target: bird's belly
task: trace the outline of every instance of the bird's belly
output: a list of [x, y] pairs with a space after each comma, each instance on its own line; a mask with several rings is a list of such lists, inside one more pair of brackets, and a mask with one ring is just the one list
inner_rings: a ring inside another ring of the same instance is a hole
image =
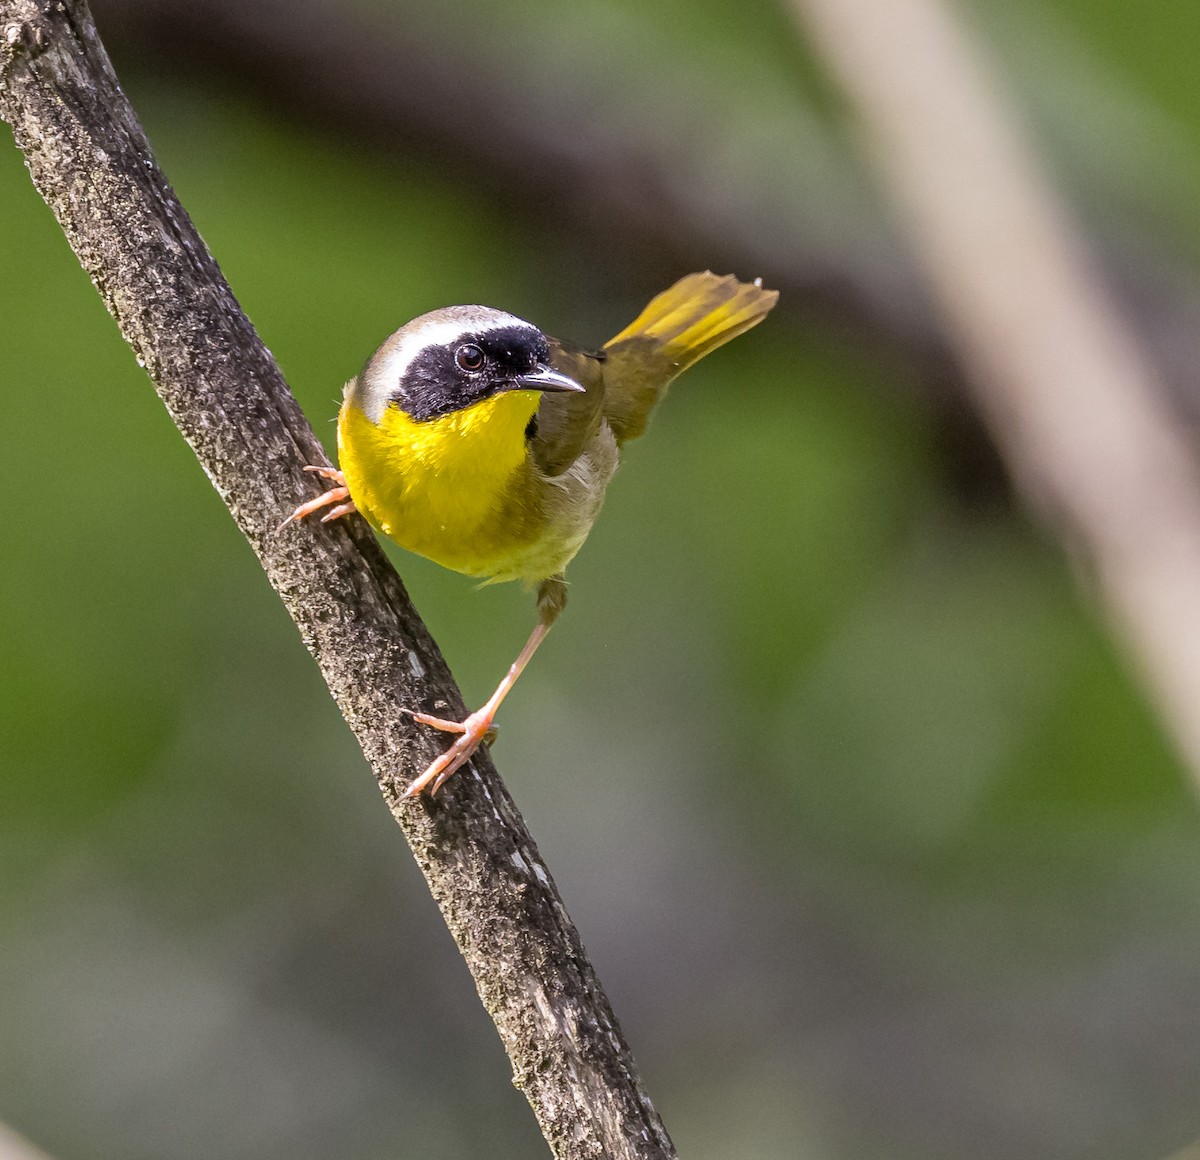
[[500, 488], [475, 481], [469, 486], [434, 475], [426, 479], [410, 465], [404, 474], [367, 484], [347, 472], [347, 483], [357, 506], [377, 528], [402, 547], [453, 570], [476, 577], [487, 578], [514, 571], [537, 543], [542, 522], [528, 504], [509, 500], [512, 488], [506, 480]]
[[517, 580], [535, 583], [562, 572], [584, 543], [600, 505], [578, 501], [568, 505], [541, 502], [545, 497], [541, 488], [522, 483], [486, 496], [478, 493], [468, 498], [457, 490], [439, 503], [436, 489], [424, 489], [420, 502], [414, 504], [409, 496], [377, 506], [368, 503], [367, 515], [377, 527], [399, 545], [455, 571], [493, 582]]

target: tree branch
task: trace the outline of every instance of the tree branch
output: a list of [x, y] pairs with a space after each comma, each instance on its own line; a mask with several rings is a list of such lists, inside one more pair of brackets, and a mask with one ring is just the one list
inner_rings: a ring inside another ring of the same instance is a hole
[[309, 484], [300, 467], [325, 461], [322, 449], [265, 349], [151, 155], [144, 133], [120, 88], [83, 0], [0, 0], [0, 115], [9, 122], [35, 182], [182, 433], [251, 545], [297, 626], [371, 766], [469, 968], [513, 1064], [514, 1082], [523, 1090], [556, 1157], [666, 1160], [676, 1153], [643, 1088], [613, 1013], [538, 850], [485, 753], [476, 758], [435, 801], [399, 802], [400, 771], [422, 767], [435, 753], [397, 706], [408, 705], [444, 715], [466, 712], [443, 660], [380, 548], [361, 520], [274, 530]]

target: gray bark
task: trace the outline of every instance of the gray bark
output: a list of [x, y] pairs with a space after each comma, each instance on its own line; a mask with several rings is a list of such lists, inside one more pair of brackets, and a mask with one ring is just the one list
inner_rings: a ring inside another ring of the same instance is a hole
[[513, 1064], [514, 1082], [523, 1090], [556, 1157], [673, 1158], [674, 1149], [642, 1086], [615, 1017], [538, 850], [486, 754], [480, 755], [433, 800], [399, 801], [402, 785], [434, 756], [443, 740], [420, 735], [400, 705], [444, 715], [466, 711], [438, 649], [410, 604], [400, 580], [361, 519], [275, 530], [297, 499], [313, 489], [301, 466], [325, 461], [323, 451], [280, 374], [151, 155], [144, 133], [122, 92], [82, 0], [0, 0], [0, 115], [11, 125], [35, 183], [185, 438], [250, 544], [304, 639], [376, 776], [469, 968]]

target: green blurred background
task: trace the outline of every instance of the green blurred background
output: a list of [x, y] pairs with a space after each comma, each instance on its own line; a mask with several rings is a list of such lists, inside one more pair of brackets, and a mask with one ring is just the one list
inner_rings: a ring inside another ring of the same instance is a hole
[[[326, 443], [343, 383], [387, 332], [446, 302], [490, 302], [580, 342], [602, 342], [676, 275], [708, 266], [782, 286], [785, 300], [769, 322], [690, 372], [624, 463], [593, 536], [572, 569], [572, 606], [504, 711], [496, 758], [562, 888], [680, 1153], [691, 1160], [1163, 1157], [1200, 1134], [1200, 833], [1193, 795], [1124, 659], [1053, 541], [1015, 503], [965, 404], [957, 372], [816, 67], [775, 6], [727, 1], [301, 5], [95, 0], [96, 21], [169, 176]], [[169, 421], [6, 141], [0, 153], [5, 462], [9, 535], [0, 562], [0, 1116], [61, 1160], [496, 1158], [546, 1154], [490, 1024], [362, 759], [259, 567]], [[1168, 339], [1194, 321], [1200, 241], [1200, 90], [1194, 62], [1200, 7], [1181, 1], [1033, 0], [963, 9], [992, 50], [1146, 333]], [[533, 623], [532, 600], [515, 587], [487, 589], [395, 551], [397, 565], [472, 702], [484, 697]], [[1187, 406], [1196, 385], [1166, 369]]]

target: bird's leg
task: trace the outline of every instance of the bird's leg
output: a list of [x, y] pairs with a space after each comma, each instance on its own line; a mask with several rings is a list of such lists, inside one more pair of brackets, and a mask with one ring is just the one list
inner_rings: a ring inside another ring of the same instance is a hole
[[345, 482], [344, 474], [338, 469], [309, 465], [303, 469], [337, 484], [320, 496], [297, 507], [279, 526], [277, 532], [293, 521], [307, 517], [322, 508], [332, 504], [337, 505], [324, 515], [321, 522], [325, 523], [357, 511]]
[[549, 625], [538, 623], [522, 651], [485, 705], [461, 722], [453, 722], [416, 712], [411, 714], [415, 720], [445, 731], [459, 733], [458, 739], [426, 769], [424, 773], [406, 788], [403, 797], [413, 797], [425, 791], [434, 794], [447, 779], [472, 757], [492, 729], [496, 712], [549, 630]]
[[462, 722], [456, 722], [422, 713], [410, 711], [413, 719], [443, 731], [459, 733], [458, 739], [415, 780], [409, 785], [402, 796], [408, 798], [427, 791], [432, 795], [463, 765], [468, 761], [494, 730], [494, 718], [500, 706], [532, 658], [566, 603], [566, 583], [560, 575], [544, 581], [539, 587], [538, 596], [539, 621], [519, 655], [486, 703]]

